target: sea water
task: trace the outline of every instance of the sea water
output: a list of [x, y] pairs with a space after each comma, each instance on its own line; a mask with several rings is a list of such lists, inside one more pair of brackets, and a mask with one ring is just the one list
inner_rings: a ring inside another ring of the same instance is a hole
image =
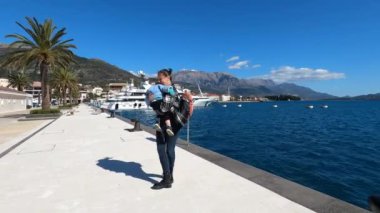
[[[313, 102], [301, 101], [296, 102], [290, 101], [288, 102], [241, 103], [227, 103], [227, 108], [217, 103], [205, 108], [196, 108], [190, 122], [190, 142], [275, 174], [282, 177], [364, 208], [368, 208], [367, 199], [369, 195], [380, 192], [380, 101], [317, 101]], [[122, 111], [122, 115], [128, 118], [137, 118], [143, 123], [150, 125], [155, 123], [155, 116], [153, 111], [138, 111]], [[186, 139], [186, 127], [181, 132], [181, 138]], [[312, 109], [306, 107], [311, 105], [315, 107]], [[329, 108], [322, 108], [325, 104]], [[243, 104], [239, 108], [238, 104]]]

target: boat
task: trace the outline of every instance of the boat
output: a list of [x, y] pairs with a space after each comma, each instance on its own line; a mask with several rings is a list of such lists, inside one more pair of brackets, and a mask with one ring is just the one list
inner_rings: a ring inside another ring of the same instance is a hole
[[310, 105], [306, 106], [306, 108], [313, 109], [315, 107], [313, 105]]
[[322, 106], [320, 107], [322, 108], [328, 108], [328, 105], [324, 105]]
[[274, 108], [277, 108], [279, 106], [277, 105], [273, 105]]
[[227, 107], [227, 105], [225, 104], [223, 105], [221, 106], [223, 107]]
[[196, 107], [206, 107], [210, 105], [215, 102], [217, 102], [217, 100], [206, 96], [193, 96], [193, 105]]
[[200, 88], [199, 83], [198, 84], [198, 89], [200, 93], [200, 95], [198, 96], [193, 96], [193, 105], [196, 107], [206, 107], [213, 103], [218, 101], [217, 99], [210, 97], [205, 96], [202, 92]]
[[107, 99], [103, 101], [102, 101], [98, 104], [100, 104], [100, 107], [99, 108], [103, 111], [105, 111], [109, 109], [110, 104], [111, 104], [115, 103], [119, 100], [114, 98], [111, 98]]
[[242, 104], [239, 104], [236, 106], [241, 107], [242, 107]]
[[113, 102], [111, 106], [110, 104], [108, 107], [109, 110], [114, 110], [117, 102], [118, 106], [117, 112], [118, 111], [130, 110], [141, 109], [149, 109], [145, 99], [146, 99], [146, 93], [149, 88], [150, 88], [151, 84], [150, 85], [147, 79], [146, 81], [142, 82], [139, 87], [135, 87], [132, 80], [132, 83], [124, 89], [122, 89], [120, 93], [118, 93], [116, 97], [117, 101]]

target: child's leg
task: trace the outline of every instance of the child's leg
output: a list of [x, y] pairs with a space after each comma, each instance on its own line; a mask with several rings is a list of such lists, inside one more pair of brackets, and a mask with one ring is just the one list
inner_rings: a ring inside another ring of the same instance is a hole
[[170, 136], [174, 136], [174, 133], [172, 129], [170, 119], [165, 119], [166, 131], [166, 133]]
[[156, 123], [153, 125], [153, 127], [156, 131], [161, 132], [162, 132], [162, 130], [160, 124], [160, 119], [161, 119], [159, 115], [158, 116], [158, 112], [159, 111], [155, 110], [157, 115]]
[[170, 119], [166, 119], [165, 122], [166, 126], [169, 127], [170, 126], [171, 128], [171, 124]]

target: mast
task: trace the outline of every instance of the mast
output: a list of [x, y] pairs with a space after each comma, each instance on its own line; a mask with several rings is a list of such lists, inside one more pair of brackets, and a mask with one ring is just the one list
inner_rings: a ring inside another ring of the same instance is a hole
[[200, 94], [201, 97], [203, 97], [203, 94], [200, 88], [199, 82], [197, 83]]

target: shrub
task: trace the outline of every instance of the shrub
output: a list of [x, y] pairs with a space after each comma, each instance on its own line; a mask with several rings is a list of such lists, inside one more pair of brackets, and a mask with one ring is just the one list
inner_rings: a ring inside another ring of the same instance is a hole
[[71, 109], [72, 107], [72, 105], [67, 105], [65, 106], [60, 106], [57, 108], [62, 109]]
[[60, 110], [58, 109], [42, 110], [43, 109], [34, 109], [36, 110], [32, 110], [31, 109], [30, 114], [55, 114], [60, 113]]

